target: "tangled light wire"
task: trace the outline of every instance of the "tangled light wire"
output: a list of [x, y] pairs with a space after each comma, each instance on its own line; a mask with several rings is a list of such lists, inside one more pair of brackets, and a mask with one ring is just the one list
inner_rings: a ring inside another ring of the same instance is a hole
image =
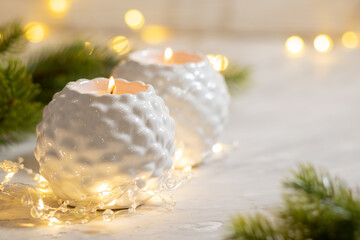
[[[0, 169], [5, 175], [0, 185], [0, 193], [14, 199], [18, 199], [15, 189], [22, 189], [26, 191], [20, 198], [21, 204], [30, 210], [30, 215], [34, 218], [42, 220], [50, 226], [57, 225], [84, 224], [92, 220], [101, 215], [104, 222], [110, 222], [118, 216], [135, 213], [137, 206], [137, 198], [146, 198], [151, 199], [151, 206], [158, 208], [164, 208], [169, 211], [173, 209], [175, 205], [173, 191], [191, 179], [194, 174], [190, 165], [180, 170], [172, 169], [161, 177], [159, 187], [155, 190], [147, 190], [145, 186], [136, 180], [127, 183], [116, 187], [109, 191], [100, 192], [95, 195], [82, 196], [81, 199], [73, 201], [59, 199], [53, 192], [46, 179], [31, 169], [24, 167], [23, 158], [19, 158], [17, 162], [5, 160], [0, 163]], [[218, 159], [222, 157], [232, 150], [237, 147], [237, 143], [227, 145], [218, 143], [213, 146], [213, 159]], [[34, 179], [38, 186], [20, 182], [9, 183], [19, 171], [23, 171]], [[127, 198], [131, 203], [129, 209], [116, 209], [117, 203], [121, 204]], [[97, 204], [92, 204], [90, 199], [101, 196], [102, 201]], [[85, 206], [75, 204], [79, 201], [85, 201], [89, 203]], [[106, 209], [106, 206], [112, 206], [117, 210]]]

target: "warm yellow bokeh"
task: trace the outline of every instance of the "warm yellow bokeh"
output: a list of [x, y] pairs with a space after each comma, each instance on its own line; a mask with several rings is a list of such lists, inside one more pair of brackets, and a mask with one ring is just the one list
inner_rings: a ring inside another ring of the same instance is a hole
[[69, 5], [68, 0], [48, 0], [48, 5], [50, 10], [55, 13], [59, 14], [63, 13], [67, 11]]
[[209, 61], [212, 65], [215, 70], [220, 72], [226, 70], [229, 64], [229, 63], [228, 59], [224, 56], [220, 55], [216, 55], [208, 54], [207, 57]]
[[347, 32], [345, 33], [344, 33], [341, 40], [342, 40], [342, 44], [347, 48], [356, 48], [358, 46], [359, 42], [359, 36], [354, 32]]
[[331, 50], [332, 46], [333, 45], [332, 40], [328, 35], [322, 34], [316, 37], [314, 41], [314, 47], [318, 52], [322, 52], [323, 53], [327, 52]]
[[167, 62], [171, 62], [173, 58], [173, 50], [169, 47], [167, 47], [164, 52], [164, 60]]
[[130, 50], [129, 41], [126, 37], [122, 36], [116, 36], [112, 41], [112, 47], [114, 51], [122, 55], [122, 54], [126, 54]]
[[290, 54], [294, 55], [298, 55], [302, 53], [304, 49], [304, 43], [303, 39], [298, 36], [292, 36], [288, 38], [285, 44], [287, 50]]
[[167, 28], [163, 26], [157, 25], [148, 25], [150, 26], [146, 26], [141, 32], [141, 37], [143, 40], [144, 41], [149, 44], [159, 44], [164, 42], [168, 40], [171, 34], [170, 30]]
[[30, 22], [25, 25], [25, 37], [31, 42], [36, 43], [40, 42], [45, 39], [46, 33], [46, 27], [44, 24], [37, 22]]
[[224, 149], [224, 148], [223, 144], [219, 143], [217, 143], [213, 145], [212, 149], [213, 153], [217, 154], [218, 153], [222, 152]]
[[144, 24], [145, 20], [143, 15], [139, 10], [135, 9], [130, 9], [132, 10], [127, 11], [125, 15], [125, 21], [128, 26], [133, 29], [137, 29], [141, 28]]

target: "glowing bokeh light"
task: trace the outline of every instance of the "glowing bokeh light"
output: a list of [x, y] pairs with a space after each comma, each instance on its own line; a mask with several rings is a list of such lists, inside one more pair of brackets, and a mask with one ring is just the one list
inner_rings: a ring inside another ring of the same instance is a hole
[[286, 48], [289, 53], [294, 55], [298, 55], [303, 52], [304, 48], [304, 43], [303, 39], [298, 36], [292, 36], [287, 39], [285, 44]]
[[25, 37], [31, 42], [36, 43], [40, 42], [45, 38], [46, 34], [46, 27], [44, 24], [37, 22], [30, 22], [25, 25]]
[[170, 30], [167, 28], [163, 26], [157, 25], [148, 25], [150, 26], [146, 26], [141, 32], [141, 37], [143, 40], [144, 41], [149, 44], [159, 44], [164, 42], [168, 40], [171, 34]]
[[66, 12], [68, 8], [69, 4], [68, 5], [68, 0], [49, 0], [48, 3], [49, 9], [53, 12], [58, 14]]
[[209, 61], [212, 65], [215, 70], [220, 72], [226, 70], [229, 64], [229, 62], [227, 58], [225, 56], [219, 55], [208, 54], [207, 57]]
[[133, 29], [137, 29], [141, 28], [144, 24], [145, 20], [143, 15], [139, 10], [135, 9], [130, 9], [132, 10], [127, 11], [125, 15], [125, 21], [128, 26]]
[[106, 191], [110, 191], [111, 190], [109, 186], [106, 184], [101, 184], [97, 189], [98, 192], [101, 193]]
[[192, 166], [185, 166], [187, 167], [183, 168], [183, 171], [186, 172], [191, 172], [192, 168]]
[[213, 153], [221, 153], [219, 152], [223, 151], [224, 147], [221, 143], [217, 143], [213, 145], [212, 149]]
[[355, 48], [357, 47], [359, 43], [359, 39], [358, 35], [354, 32], [348, 32], [344, 33], [341, 40], [342, 40], [342, 44], [347, 48]]
[[167, 47], [164, 52], [164, 58], [165, 62], [171, 62], [173, 58], [173, 50], [169, 47]]
[[129, 41], [126, 37], [122, 36], [116, 36], [112, 41], [112, 47], [114, 51], [122, 55], [123, 54], [125, 54], [130, 50]]
[[332, 47], [332, 40], [329, 36], [324, 34], [319, 34], [314, 40], [314, 48], [319, 52], [324, 53], [330, 51]]

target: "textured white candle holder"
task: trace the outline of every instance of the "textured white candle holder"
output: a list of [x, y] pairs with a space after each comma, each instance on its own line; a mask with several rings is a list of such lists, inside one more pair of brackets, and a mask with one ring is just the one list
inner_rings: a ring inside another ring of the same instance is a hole
[[181, 52], [175, 52], [172, 62], [166, 63], [163, 59], [163, 51], [158, 50], [148, 49], [130, 54], [127, 61], [119, 65], [113, 74], [120, 77], [123, 77], [131, 81], [139, 80], [153, 85], [158, 95], [162, 97], [169, 108], [171, 116], [175, 119], [175, 131], [176, 159], [177, 157], [176, 167], [181, 168], [190, 165], [196, 165], [211, 155], [211, 149], [213, 145], [222, 131], [228, 115], [228, 110], [230, 99], [226, 84], [222, 75], [214, 70], [206, 57], [199, 55]]
[[[159, 183], [164, 176], [172, 166], [172, 157], [174, 153], [174, 123], [164, 102], [155, 92], [152, 86], [139, 82], [130, 82], [120, 79], [116, 79], [116, 90], [114, 94], [97, 94], [107, 91], [108, 79], [102, 78], [98, 78], [91, 80], [84, 79], [68, 83], [64, 89], [54, 95], [53, 99], [44, 109], [42, 122], [37, 126], [37, 142], [35, 152], [35, 156], [40, 165], [40, 173], [50, 184], [54, 193], [61, 199], [75, 201], [74, 205], [101, 204], [99, 208], [128, 208], [134, 201], [128, 188], [134, 187], [148, 191], [158, 188]], [[142, 204], [149, 196], [136, 197], [136, 205]], [[109, 196], [117, 187], [119, 196]]]

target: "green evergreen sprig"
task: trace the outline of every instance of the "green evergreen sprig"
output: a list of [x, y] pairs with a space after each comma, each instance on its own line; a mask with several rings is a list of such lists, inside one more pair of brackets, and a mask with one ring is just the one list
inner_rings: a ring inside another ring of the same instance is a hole
[[250, 75], [251, 71], [249, 67], [241, 67], [236, 65], [232, 65], [222, 73], [224, 77], [229, 90], [231, 94], [235, 94], [239, 92], [239, 90], [243, 89], [245, 85], [249, 82], [250, 78]]
[[240, 215], [233, 218], [230, 233], [227, 239], [261, 240], [306, 240], [310, 239], [317, 240], [355, 240], [360, 239], [360, 199], [356, 198], [354, 192], [341, 180], [333, 177], [323, 171], [317, 171], [312, 165], [301, 165], [297, 171], [292, 172], [292, 176], [285, 180], [283, 184], [284, 188], [283, 203], [271, 217], [261, 214], [257, 214], [253, 216], [246, 216]]
[[39, 102], [35, 102], [34, 99], [40, 92], [38, 85], [33, 84], [31, 76], [27, 70], [26, 66], [19, 60], [11, 58], [6, 59], [1, 61], [0, 68], [0, 141], [0, 145], [7, 145], [25, 138], [27, 133], [34, 131], [34, 127], [40, 119], [42, 106]]
[[24, 34], [24, 29], [20, 22], [19, 21], [15, 21], [10, 23], [4, 25], [4, 26], [0, 27], [0, 55], [3, 55], [9, 53], [15, 53], [19, 52], [24, 49], [26, 44], [26, 40]]
[[42, 105], [33, 99], [39, 94], [40, 90], [38, 86], [33, 84], [31, 75], [22, 61], [10, 56], [10, 54], [17, 53], [24, 49], [26, 41], [25, 40], [23, 27], [20, 22], [16, 21], [11, 23], [6, 24], [0, 28], [0, 145], [7, 145], [24, 139], [28, 132], [34, 132], [34, 125], [40, 120]]
[[38, 56], [31, 59], [29, 65], [29, 69], [33, 76], [34, 82], [40, 84], [42, 90], [37, 99], [46, 104], [52, 99], [53, 94], [61, 90], [68, 82], [76, 80], [80, 78], [89, 78], [89, 79], [101, 76], [109, 77], [114, 67], [119, 63], [122, 58], [111, 50], [104, 47], [93, 45], [84, 46], [84, 41], [77, 41], [75, 42], [60, 48], [43, 51]]
[[32, 133], [35, 129], [35, 125], [39, 122], [43, 105], [47, 104], [55, 93], [63, 88], [67, 82], [76, 80], [80, 78], [92, 78], [100, 76], [109, 76], [114, 68], [122, 59], [119, 55], [107, 48], [96, 45], [85, 45], [83, 41], [75, 41], [70, 44], [58, 47], [57, 49], [44, 49], [40, 54], [36, 53], [30, 57], [31, 60], [27, 66], [23, 64], [20, 60], [14, 57], [14, 54], [20, 53], [24, 50], [26, 45], [24, 28], [20, 22], [16, 21], [15, 22], [6, 24], [0, 28], [0, 145], [7, 145], [24, 139], [27, 133]]

